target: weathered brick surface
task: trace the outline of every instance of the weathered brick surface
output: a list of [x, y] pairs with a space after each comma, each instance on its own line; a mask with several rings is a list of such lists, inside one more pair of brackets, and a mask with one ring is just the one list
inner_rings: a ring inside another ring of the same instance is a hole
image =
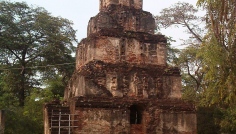
[[78, 134], [196, 134], [196, 120], [195, 107], [191, 104], [185, 102], [181, 100], [182, 95], [181, 90], [181, 79], [179, 67], [169, 67], [166, 62], [167, 52], [166, 44], [168, 40], [162, 35], [154, 35], [155, 25], [155, 21], [151, 14], [142, 10], [142, 0], [100, 0], [100, 12], [96, 16], [91, 18], [88, 25], [88, 37], [82, 40], [78, 45], [76, 55], [76, 69], [66, 89], [64, 98], [70, 107], [70, 112], [73, 114], [72, 119], [78, 121], [71, 124], [78, 127], [73, 129], [73, 133]]
[[143, 0], [100, 0], [100, 11], [103, 10], [107, 9], [109, 6], [114, 5], [118, 5], [130, 7], [138, 9], [142, 9], [143, 4]]
[[97, 15], [96, 16], [91, 18], [88, 25], [88, 34], [86, 35], [90, 36], [91, 34], [96, 33], [103, 29], [120, 29], [124, 31], [128, 31], [143, 32], [153, 34], [156, 28], [155, 21], [151, 13], [141, 10], [130, 7], [114, 5], [112, 4], [103, 10]]
[[102, 61], [106, 63], [112, 63], [117, 64], [125, 62], [130, 63], [142, 64], [147, 65], [151, 64], [154, 65], [160, 65], [165, 66], [166, 64], [166, 48], [165, 43], [161, 42], [153, 42], [155, 43], [143, 42], [138, 40], [134, 38], [128, 38], [108, 37], [102, 36], [99, 38], [97, 38], [89, 40], [83, 40], [79, 45], [77, 51], [76, 64], [76, 68], [79, 69], [86, 64], [91, 61], [97, 60]]
[[100, 61], [93, 61], [86, 64], [86, 66], [80, 67], [74, 75], [73, 74], [72, 80], [68, 88], [67, 96], [102, 96], [125, 97], [131, 97], [138, 98], [136, 97], [147, 98], [155, 98], [159, 99], [164, 98], [181, 98], [181, 80], [180, 73], [178, 68], [167, 68], [166, 66], [162, 66], [139, 64], [128, 64], [127, 62], [117, 64], [107, 63]]
[[[109, 128], [107, 132], [116, 133], [121, 133], [131, 134], [135, 133], [142, 134], [176, 134], [174, 133], [183, 134], [192, 134], [196, 133], [196, 120], [195, 109], [193, 105], [189, 103], [186, 103], [178, 99], [171, 99], [173, 100], [165, 99], [145, 99], [139, 98], [133, 99], [127, 98], [95, 97], [75, 97], [74, 100], [76, 100], [76, 110], [79, 114], [78, 119], [80, 120], [78, 125], [79, 127], [76, 132], [92, 132], [96, 133], [104, 132], [104, 127]], [[133, 110], [130, 109], [133, 104], [135, 104], [140, 108], [142, 117], [140, 124], [131, 124], [130, 119], [131, 114], [129, 113]], [[89, 130], [87, 128], [95, 128]]]

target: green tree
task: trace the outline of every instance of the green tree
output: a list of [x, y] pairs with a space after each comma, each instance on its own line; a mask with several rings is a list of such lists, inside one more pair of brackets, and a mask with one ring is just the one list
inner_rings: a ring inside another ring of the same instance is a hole
[[184, 98], [188, 100], [193, 100], [193, 95], [195, 99], [197, 94], [195, 93], [200, 92], [204, 75], [204, 71], [202, 71], [202, 60], [201, 56], [198, 56], [198, 53], [199, 47], [203, 40], [204, 32], [204, 17], [199, 16], [195, 15], [198, 13], [198, 9], [196, 8], [192, 5], [188, 3], [183, 2], [179, 2], [175, 4], [168, 8], [163, 9], [160, 13], [160, 15], [156, 16], [157, 26], [159, 29], [164, 28], [169, 28], [173, 26], [185, 28], [187, 33], [190, 35], [189, 39], [182, 42], [182, 45], [186, 47], [182, 50], [179, 50], [177, 57], [179, 57], [174, 59], [175, 64], [181, 68], [183, 81], [183, 90], [186, 95], [184, 93]]
[[54, 97], [53, 93], [49, 90], [33, 88], [31, 92], [30, 96], [27, 96], [25, 102], [25, 106], [23, 107], [12, 107], [5, 109], [6, 117], [5, 130], [5, 134], [33, 134], [31, 133], [38, 134], [42, 134], [43, 132], [43, 105], [48, 102], [52, 100]]
[[[186, 32], [190, 34], [192, 40], [197, 40], [197, 44], [199, 45], [199, 42], [202, 42], [202, 38], [204, 29], [202, 28], [200, 24], [202, 24], [204, 19], [204, 17], [201, 17], [194, 14], [197, 14], [199, 10], [192, 5], [188, 3], [183, 2], [179, 2], [175, 4], [168, 8], [164, 8], [160, 13], [160, 15], [158, 15], [155, 17], [157, 24], [157, 28], [159, 29], [164, 28], [168, 28], [172, 26], [176, 26], [178, 27], [180, 26], [186, 28]], [[190, 43], [193, 44], [193, 43], [194, 42]], [[189, 46], [189, 41], [188, 44]]]
[[197, 102], [198, 100], [196, 95], [202, 92], [203, 80], [204, 75], [204, 71], [202, 71], [202, 58], [197, 55], [198, 53], [199, 48], [195, 46], [191, 45], [181, 51], [178, 61], [177, 61], [182, 70], [183, 92], [184, 92], [183, 97], [185, 100]]
[[46, 88], [43, 90], [48, 90], [52, 93], [54, 98], [57, 99], [62, 99], [60, 98], [64, 97], [64, 91], [67, 85], [64, 84], [64, 81], [62, 76], [57, 75], [52, 79], [50, 79], [45, 82]]
[[[52, 76], [59, 73], [66, 79], [72, 73], [67, 70], [72, 68], [72, 66], [60, 66], [66, 63], [70, 63], [74, 62], [74, 58], [70, 54], [75, 51], [72, 43], [76, 41], [75, 36], [75, 31], [72, 27], [72, 22], [66, 19], [58, 17], [54, 17], [44, 9], [37, 7], [31, 7], [24, 3], [18, 3], [20, 2], [13, 3], [2, 1], [0, 4], [0, 50], [1, 52], [0, 57], [1, 61], [1, 65], [7, 66], [7, 68], [2, 68], [12, 75], [11, 83], [16, 85], [11, 87], [11, 91], [14, 91], [15, 96], [18, 101], [20, 106], [24, 106], [25, 99], [30, 93], [33, 88], [42, 84], [38, 75], [43, 76], [54, 77]], [[48, 65], [58, 65], [56, 66], [46, 66]], [[45, 68], [41, 67], [45, 66]]]
[[236, 0], [198, 0], [198, 5], [204, 8], [207, 12], [206, 16], [207, 26], [208, 31], [202, 44], [200, 53], [203, 58], [204, 66], [203, 66], [206, 71], [206, 75], [204, 79], [206, 85], [204, 88], [204, 92], [202, 102], [203, 105], [210, 106], [216, 106], [222, 113], [219, 123], [221, 128], [221, 133], [236, 133], [236, 127], [235, 123], [236, 121], [235, 117], [236, 101], [236, 80], [235, 82], [236, 74], [236, 16]]
[[10, 107], [18, 106], [19, 105], [19, 101], [16, 99], [18, 98], [18, 94], [16, 94], [18, 88], [19, 82], [18, 78], [20, 74], [18, 69], [13, 71], [17, 71], [19, 72], [7, 71], [2, 71], [0, 75], [0, 83], [1, 89], [0, 87], [1, 92], [0, 97], [0, 109], [4, 109]]
[[[209, 95], [205, 94], [205, 89], [207, 85], [206, 72], [209, 71], [204, 68], [206, 64], [200, 51], [201, 49], [201, 45], [203, 44], [205, 35], [207, 31], [203, 29], [205, 29], [205, 22], [206, 18], [195, 15], [198, 13], [198, 9], [187, 3], [177, 3], [169, 8], [163, 9], [160, 15], [156, 17], [157, 21], [158, 28], [168, 28], [172, 26], [182, 27], [186, 29], [187, 32], [190, 36], [188, 40], [184, 40], [181, 44], [185, 46], [185, 48], [179, 51], [178, 57], [175, 61], [180, 68], [182, 72], [183, 94], [183, 99], [195, 103], [197, 107], [198, 133], [205, 134], [215, 133], [219, 133], [220, 127], [220, 119], [221, 121], [223, 111], [221, 111], [219, 107], [215, 106], [209, 106], [211, 107], [206, 106], [208, 100], [206, 100], [204, 96], [212, 97], [216, 96], [211, 91]], [[207, 123], [206, 120], [210, 120]]]
[[[235, 19], [236, 13], [236, 1], [221, 0], [211, 1], [199, 0], [198, 3], [199, 5], [204, 7], [207, 11], [208, 31], [202, 46], [202, 53], [201, 53], [204, 57], [205, 69], [208, 70], [206, 79], [215, 82], [208, 84], [207, 89], [213, 89], [220, 94], [218, 100], [225, 104], [234, 105], [236, 101], [236, 89], [235, 87], [236, 83], [234, 80], [236, 76], [236, 62], [235, 64], [236, 56], [236, 17]], [[219, 103], [221, 102], [216, 102]]]
[[179, 49], [172, 46], [172, 42], [177, 42], [171, 38], [173, 37], [166, 37], [167, 39], [167, 63], [172, 66], [176, 66], [178, 64], [177, 61], [178, 57], [177, 56], [180, 52], [180, 50]]

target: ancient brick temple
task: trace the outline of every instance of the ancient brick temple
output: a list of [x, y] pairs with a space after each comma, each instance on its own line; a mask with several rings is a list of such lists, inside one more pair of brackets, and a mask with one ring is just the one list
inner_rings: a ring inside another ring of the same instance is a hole
[[155, 28], [155, 21], [151, 13], [142, 10], [143, 0], [100, 0], [100, 12], [96, 16], [91, 18], [88, 25], [88, 32], [87, 37], [80, 42], [77, 48], [76, 59], [76, 69], [65, 91], [64, 99], [64, 103], [55, 102], [45, 105], [44, 114], [45, 112], [45, 134], [59, 133], [88, 134], [196, 134], [196, 116], [194, 106], [181, 100], [181, 78], [179, 69], [175, 67], [169, 67], [166, 62], [167, 52], [165, 36], [154, 34]]

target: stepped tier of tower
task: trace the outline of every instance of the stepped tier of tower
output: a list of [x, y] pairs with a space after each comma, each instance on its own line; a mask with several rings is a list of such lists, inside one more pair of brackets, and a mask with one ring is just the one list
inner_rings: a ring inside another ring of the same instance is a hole
[[151, 14], [140, 9], [136, 9], [131, 7], [116, 5], [111, 4], [106, 8], [100, 11], [98, 15], [90, 19], [88, 27], [88, 37], [82, 40], [78, 47], [77, 51], [76, 64], [77, 69], [91, 61], [95, 60], [99, 60], [108, 63], [123, 63], [123, 62], [139, 64], [145, 64], [166, 65], [166, 38], [162, 35], [154, 35], [155, 25], [155, 20]]
[[77, 47], [76, 60], [76, 70], [69, 85], [69, 86], [65, 92], [65, 97], [66, 99], [77, 96], [94, 96], [127, 97], [152, 98], [181, 98], [181, 79], [179, 69], [175, 68], [167, 67], [166, 59], [167, 55], [166, 40], [165, 36], [154, 34], [155, 28], [155, 21], [151, 13], [142, 10], [142, 2], [139, 0], [132, 0], [128, 1], [118, 0], [101, 0], [100, 11], [96, 16], [91, 18], [88, 25], [88, 37], [82, 40]]
[[159, 35], [155, 34], [156, 27], [154, 18], [151, 13], [142, 10], [143, 0], [100, 0], [100, 11], [96, 16], [91, 18], [88, 25], [87, 38], [83, 39], [77, 46], [76, 59], [76, 68], [67, 88], [65, 89], [64, 100], [69, 107], [72, 115], [71, 119], [77, 121], [71, 123], [74, 127], [71, 129], [74, 134], [122, 134], [172, 134], [176, 133], [181, 134], [196, 134], [196, 120], [195, 107], [191, 103], [187, 103], [181, 100], [182, 95], [181, 90], [181, 77], [179, 67], [170, 67], [167, 63], [167, 40], [164, 35]]

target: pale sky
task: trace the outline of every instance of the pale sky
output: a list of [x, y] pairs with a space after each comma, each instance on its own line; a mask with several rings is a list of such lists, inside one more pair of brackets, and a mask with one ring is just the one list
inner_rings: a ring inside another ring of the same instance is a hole
[[[43, 7], [54, 16], [59, 16], [67, 19], [72, 21], [74, 24], [74, 29], [77, 30], [77, 38], [79, 42], [82, 38], [86, 38], [87, 32], [87, 25], [90, 18], [91, 17], [95, 16], [99, 11], [99, 0], [10, 0], [11, 2], [15, 1], [17, 2], [21, 2], [23, 1], [30, 5], [36, 6]], [[181, 2], [187, 2], [191, 4], [196, 5], [197, 0], [143, 0], [144, 2], [143, 9], [152, 13], [153, 15], [157, 15], [163, 8], [167, 8], [176, 3], [180, 1]], [[162, 30], [161, 33], [165, 35], [173, 37], [176, 40], [187, 38], [186, 34], [184, 34], [184, 30], [180, 29], [172, 28], [173, 29]]]

